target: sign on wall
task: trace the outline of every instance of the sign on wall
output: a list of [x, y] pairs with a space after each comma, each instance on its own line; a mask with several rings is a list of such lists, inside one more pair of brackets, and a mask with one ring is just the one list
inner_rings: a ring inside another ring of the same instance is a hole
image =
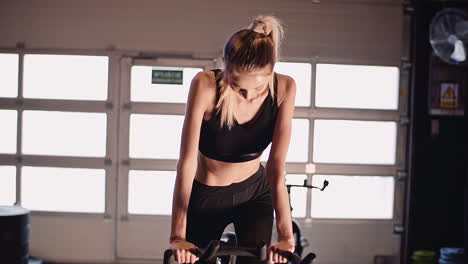
[[179, 85], [183, 84], [183, 71], [181, 70], [159, 70], [153, 69], [152, 72], [152, 84], [174, 84]]

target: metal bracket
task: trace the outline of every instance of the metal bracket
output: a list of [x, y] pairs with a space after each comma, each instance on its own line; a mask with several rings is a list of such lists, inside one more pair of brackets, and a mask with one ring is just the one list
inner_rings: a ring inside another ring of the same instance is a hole
[[112, 165], [112, 160], [109, 158], [105, 158], [104, 163], [107, 167], [108, 166]]
[[122, 109], [130, 110], [131, 108], [131, 103], [124, 103], [122, 107], [124, 108]]
[[413, 15], [415, 10], [415, 8], [413, 6], [409, 5], [405, 5], [403, 9], [404, 16], [405, 15]]
[[410, 122], [409, 117], [407, 116], [400, 116], [399, 123], [400, 125], [404, 126], [409, 124]]
[[393, 233], [396, 234], [403, 234], [405, 230], [404, 226], [401, 224], [394, 224], [393, 229]]
[[398, 181], [402, 181], [407, 180], [408, 176], [407, 172], [404, 170], [397, 170], [396, 179]]
[[405, 59], [402, 58], [400, 64], [400, 69], [403, 71], [408, 71], [412, 69], [413, 64]]
[[108, 100], [105, 104], [105, 107], [108, 109], [112, 109], [113, 107], [113, 103], [109, 101]]
[[104, 217], [104, 221], [107, 222], [111, 222], [112, 220], [112, 215], [108, 214], [105, 214]]

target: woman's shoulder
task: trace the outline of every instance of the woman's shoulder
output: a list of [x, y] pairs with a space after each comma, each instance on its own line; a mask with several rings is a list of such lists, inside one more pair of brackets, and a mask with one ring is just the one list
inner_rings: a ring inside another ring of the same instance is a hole
[[208, 103], [208, 104], [212, 104], [213, 99], [215, 99], [216, 95], [216, 80], [214, 74], [212, 70], [205, 70], [207, 71], [202, 71], [197, 73], [194, 77], [192, 81], [192, 86], [195, 86], [197, 91], [196, 92], [200, 97], [205, 99], [204, 101]]
[[211, 70], [205, 70], [207, 71], [202, 71], [197, 73], [194, 77], [192, 81], [197, 83], [200, 89], [200, 92], [205, 93], [215, 89], [215, 79], [214, 72]]
[[194, 81], [195, 80], [205, 83], [203, 84], [207, 84], [214, 81], [215, 79], [214, 72], [213, 70], [207, 70], [198, 72], [194, 77]]
[[278, 106], [281, 105], [282, 101], [289, 95], [289, 93], [295, 92], [295, 89], [292, 87], [295, 83], [294, 79], [288, 75], [282, 74], [276, 72], [278, 82], [277, 87], [277, 96]]

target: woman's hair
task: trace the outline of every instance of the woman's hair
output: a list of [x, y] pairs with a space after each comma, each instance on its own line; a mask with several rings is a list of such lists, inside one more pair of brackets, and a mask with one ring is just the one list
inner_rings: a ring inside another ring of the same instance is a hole
[[[257, 70], [270, 65], [272, 72], [276, 62], [279, 60], [279, 50], [284, 34], [283, 27], [279, 19], [271, 15], [264, 16], [259, 14], [255, 19], [247, 28], [236, 32], [231, 36], [225, 46], [223, 53], [225, 70], [219, 72], [215, 77], [220, 83], [220, 95], [215, 107], [217, 114], [221, 112], [220, 127], [227, 126], [230, 130], [234, 124], [233, 105], [233, 100], [232, 95], [234, 92], [228, 80], [230, 80], [229, 76], [234, 70], [239, 72], [246, 71]], [[273, 73], [268, 84], [271, 97], [275, 97], [273, 84], [274, 80], [274, 75]]]

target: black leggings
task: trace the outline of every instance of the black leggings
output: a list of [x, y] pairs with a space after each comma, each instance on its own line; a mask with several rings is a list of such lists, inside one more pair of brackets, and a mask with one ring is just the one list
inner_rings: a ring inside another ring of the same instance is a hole
[[[244, 181], [225, 186], [211, 186], [203, 184], [195, 179], [193, 183], [192, 191], [189, 203], [187, 217], [186, 240], [194, 244], [199, 248], [203, 248], [207, 246], [211, 240], [219, 240], [224, 230], [230, 223], [234, 224], [237, 241], [237, 246], [256, 247], [259, 242], [263, 241], [270, 245], [271, 239], [274, 215], [273, 214], [272, 194], [264, 173], [265, 169], [260, 163], [259, 169], [252, 175]], [[237, 264], [258, 263], [257, 259], [250, 257], [239, 257], [237, 259]]]

